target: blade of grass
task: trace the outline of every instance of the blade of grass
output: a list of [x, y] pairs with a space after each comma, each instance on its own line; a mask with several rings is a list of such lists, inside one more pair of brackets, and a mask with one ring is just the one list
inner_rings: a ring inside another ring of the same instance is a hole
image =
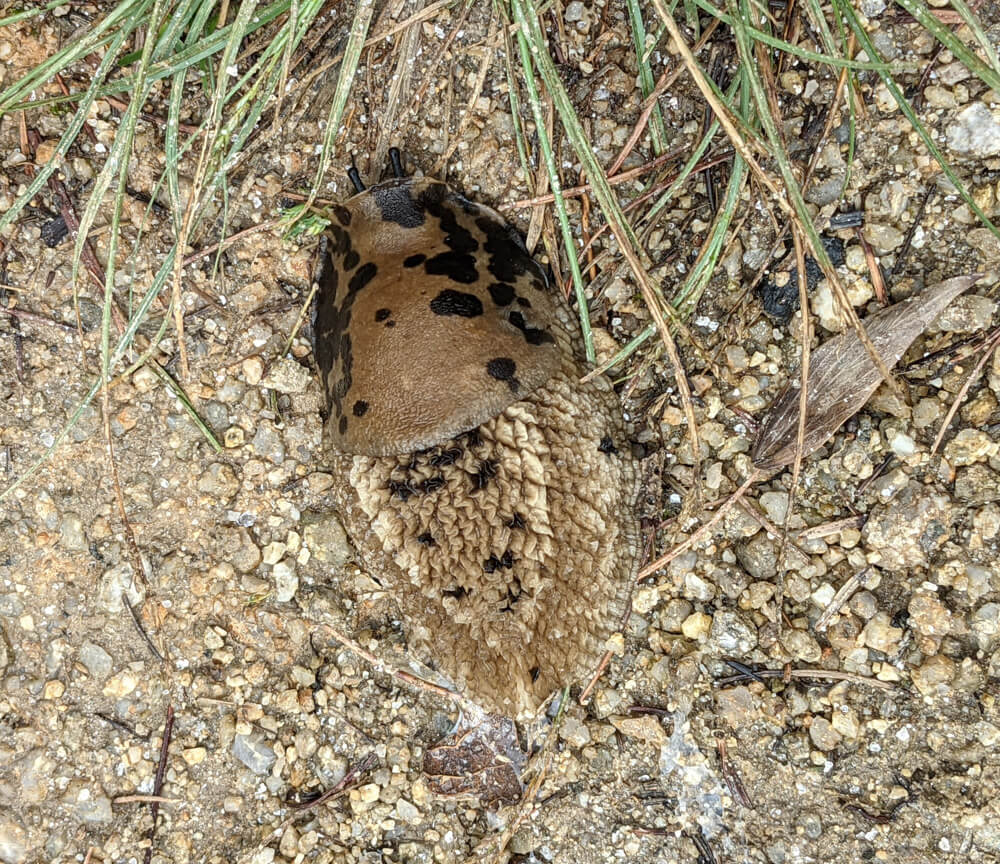
[[[641, 9], [638, 0], [627, 0], [626, 4], [633, 37], [639, 73], [640, 88], [644, 99], [648, 99], [654, 88], [654, 78], [645, 49], [647, 35]], [[659, 155], [668, 148], [669, 137], [659, 104], [655, 104], [649, 122], [650, 137], [655, 155]]]
[[561, 193], [561, 180], [555, 163], [555, 159], [548, 133], [540, 98], [535, 83], [532, 52], [522, 28], [516, 36], [524, 75], [524, 83], [535, 124], [539, 145], [554, 199], [554, 205], [569, 266], [578, 308], [578, 314], [588, 362], [593, 363], [596, 357], [589, 317], [589, 306], [586, 296], [577, 253], [577, 244], [572, 232], [564, 199]]
[[319, 191], [329, 164], [331, 154], [340, 131], [340, 126], [369, 29], [374, 10], [374, 0], [358, 0], [347, 44], [345, 48], [332, 103], [327, 118], [323, 141], [321, 146], [319, 163], [307, 203], [310, 207]]
[[[916, 71], [920, 64], [914, 62], [896, 61], [892, 63], [854, 60], [835, 54], [826, 54], [808, 50], [751, 25], [744, 28], [753, 39], [803, 60], [833, 67], [867, 71]], [[700, 8], [732, 29], [734, 20], [732, 16], [722, 11], [706, 0], [691, 0]]]
[[510, 0], [514, 18], [520, 29], [519, 36], [526, 44], [560, 116], [563, 127], [587, 175], [606, 219], [618, 242], [619, 247], [639, 285], [650, 314], [656, 324], [675, 373], [676, 384], [682, 400], [691, 438], [695, 477], [700, 478], [700, 448], [690, 389], [667, 319], [668, 314], [676, 326], [682, 325], [676, 313], [664, 299], [659, 285], [651, 280], [640, 259], [641, 248], [631, 227], [628, 223], [584, 132], [547, 47], [535, 10], [527, 0]]
[[[901, 111], [913, 127], [934, 159], [938, 162], [943, 172], [956, 189], [964, 201], [980, 220], [995, 236], [1000, 237], [1000, 230], [988, 217], [976, 202], [943, 155], [894, 80], [888, 73], [879, 72], [880, 77]], [[832, 0], [834, 7], [844, 19], [857, 38], [863, 50], [871, 57], [880, 57], [878, 52], [851, 6], [841, 0]], [[1000, 84], [1000, 76], [995, 76], [976, 58], [977, 62]], [[949, 38], [953, 35], [947, 28], [938, 28], [945, 32]], [[911, 0], [899, 0], [900, 4], [905, 6]], [[937, 23], [936, 19], [928, 15], [929, 19]], [[999, 93], [1000, 88], [995, 88]]]
[[[939, 21], [925, 4], [916, 0], [895, 0], [898, 4], [943, 45], [973, 74], [994, 91], [1000, 93], [1000, 70], [992, 68], [982, 61], [950, 28]], [[964, 20], [966, 16], [972, 21], [976, 21], [963, 2], [962, 9], [955, 7]], [[855, 14], [847, 17], [852, 29], [860, 25]], [[988, 38], [982, 33], [981, 28], [969, 25], [974, 35], [978, 29], [986, 44], [990, 44]], [[843, 12], [845, 4], [837, 1], [833, 6]], [[994, 50], [987, 55], [994, 64], [997, 58]], [[869, 57], [879, 56], [877, 52], [872, 53], [866, 49]]]

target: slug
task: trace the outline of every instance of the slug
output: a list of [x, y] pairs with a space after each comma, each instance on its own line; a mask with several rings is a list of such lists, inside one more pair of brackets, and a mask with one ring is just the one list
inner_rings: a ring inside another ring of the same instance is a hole
[[514, 229], [494, 210], [466, 199], [440, 180], [404, 177], [397, 149], [390, 151], [395, 176], [366, 190], [354, 168], [349, 174], [359, 193], [334, 209], [321, 251], [313, 316], [314, 355], [327, 404], [323, 446], [332, 471], [344, 481], [335, 489], [338, 505], [362, 563], [388, 587], [403, 613], [409, 647], [488, 709], [514, 714], [535, 710], [552, 691], [593, 672], [625, 610], [638, 563], [637, 472], [616, 394], [603, 376], [581, 384], [587, 368], [571, 311]]

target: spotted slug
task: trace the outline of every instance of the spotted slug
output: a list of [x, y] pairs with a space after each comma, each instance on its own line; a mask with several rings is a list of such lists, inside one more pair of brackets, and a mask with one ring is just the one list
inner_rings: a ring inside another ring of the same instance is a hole
[[331, 469], [344, 482], [336, 489], [338, 504], [362, 564], [389, 588], [402, 613], [409, 647], [486, 708], [514, 714], [535, 709], [552, 691], [580, 679], [596, 667], [609, 636], [618, 630], [638, 564], [637, 473], [616, 395], [604, 377], [580, 383], [587, 370], [571, 312], [514, 229], [494, 210], [466, 199], [440, 180], [403, 177], [398, 152], [391, 152], [396, 176], [366, 190], [354, 171], [358, 194], [332, 209], [318, 268], [313, 324], [315, 361], [326, 400], [324, 450]]

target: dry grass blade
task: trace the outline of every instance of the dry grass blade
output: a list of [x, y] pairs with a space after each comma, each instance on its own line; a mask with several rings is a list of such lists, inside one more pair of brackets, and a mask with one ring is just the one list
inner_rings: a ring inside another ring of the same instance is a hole
[[[802, 456], [807, 456], [828, 440], [846, 420], [862, 408], [882, 380], [882, 376], [855, 331], [848, 331], [823, 344], [812, 356], [805, 397], [806, 409]], [[884, 363], [891, 367], [896, 363], [912, 342], [947, 305], [981, 278], [978, 274], [951, 278], [930, 288], [919, 294], [867, 318], [867, 332]], [[790, 464], [795, 457], [800, 421], [800, 393], [798, 387], [790, 387], [776, 400], [760, 430], [752, 455], [754, 465], [760, 470], [775, 470]]]

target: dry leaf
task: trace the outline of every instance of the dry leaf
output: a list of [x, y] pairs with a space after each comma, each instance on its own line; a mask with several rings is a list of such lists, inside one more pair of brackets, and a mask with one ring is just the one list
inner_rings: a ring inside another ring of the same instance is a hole
[[477, 797], [485, 807], [494, 802], [509, 804], [519, 802], [522, 792], [520, 773], [525, 758], [518, 746], [515, 725], [508, 717], [490, 714], [477, 726], [453, 736], [426, 752], [422, 766], [430, 786], [437, 794], [462, 797]]
[[[802, 452], [804, 458], [831, 438], [843, 423], [861, 409], [881, 382], [881, 375], [854, 330], [850, 330], [826, 342], [810, 355], [805, 430]], [[952, 300], [973, 285], [981, 276], [975, 274], [950, 279], [925, 289], [920, 295], [907, 299], [868, 317], [863, 323], [872, 343], [888, 368], [892, 368], [914, 340]], [[759, 470], [775, 470], [792, 463], [795, 457], [799, 420], [799, 383], [797, 378], [774, 402], [759, 432], [752, 455], [753, 463]]]

